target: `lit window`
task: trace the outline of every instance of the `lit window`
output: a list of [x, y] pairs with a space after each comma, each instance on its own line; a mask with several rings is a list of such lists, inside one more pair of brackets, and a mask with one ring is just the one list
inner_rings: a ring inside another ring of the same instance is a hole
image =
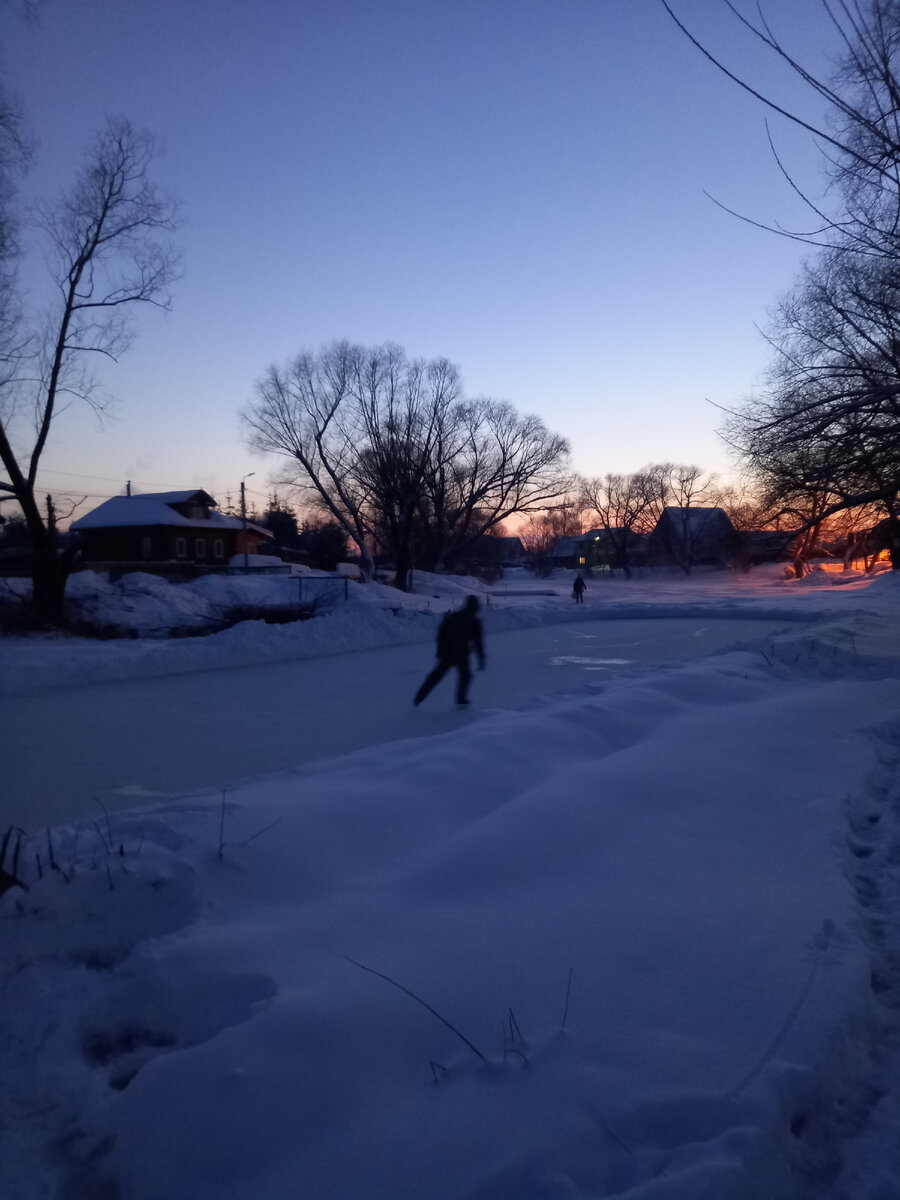
[[579, 565], [585, 565], [586, 561], [585, 557], [579, 557]]

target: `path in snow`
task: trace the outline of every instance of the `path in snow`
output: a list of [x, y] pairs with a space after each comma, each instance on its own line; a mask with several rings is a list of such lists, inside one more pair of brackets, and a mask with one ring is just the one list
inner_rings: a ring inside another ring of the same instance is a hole
[[226, 786], [238, 781], [395, 740], [455, 730], [488, 708], [514, 709], [539, 696], [600, 682], [613, 672], [702, 656], [737, 644], [761, 640], [785, 627], [783, 622], [755, 619], [631, 619], [549, 626], [492, 635], [487, 618], [487, 672], [474, 675], [472, 709], [460, 712], [454, 705], [453, 678], [445, 680], [420, 709], [412, 710], [410, 697], [433, 662], [431, 649], [422, 643], [304, 660], [45, 691], [3, 699], [0, 720], [4, 743], [0, 830], [14, 824], [30, 829], [98, 813], [97, 800], [110, 808], [124, 808], [157, 797]]

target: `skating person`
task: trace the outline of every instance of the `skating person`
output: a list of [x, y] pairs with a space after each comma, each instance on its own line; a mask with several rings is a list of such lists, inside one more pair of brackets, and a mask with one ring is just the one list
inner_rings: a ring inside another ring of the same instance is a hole
[[412, 703], [417, 707], [448, 672], [455, 667], [458, 673], [456, 692], [456, 704], [461, 707], [470, 704], [467, 696], [471, 675], [469, 656], [471, 650], [475, 651], [479, 660], [479, 668], [483, 670], [485, 665], [482, 624], [477, 614], [480, 605], [477, 597], [469, 595], [462, 609], [446, 614], [439, 627], [437, 642], [437, 664], [422, 683]]

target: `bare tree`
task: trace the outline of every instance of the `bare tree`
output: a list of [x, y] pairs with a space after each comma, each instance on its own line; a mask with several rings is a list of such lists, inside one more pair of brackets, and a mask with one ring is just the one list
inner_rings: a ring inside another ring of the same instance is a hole
[[803, 493], [825, 503], [824, 515], [876, 501], [889, 518], [900, 513], [900, 269], [891, 263], [828, 251], [806, 268], [800, 281], [776, 309], [769, 341], [778, 352], [765, 389], [729, 418], [722, 431], [732, 447], [738, 451], [770, 503], [794, 503]]
[[400, 347], [389, 345], [370, 351], [360, 351], [355, 358], [354, 393], [366, 438], [355, 469], [366, 496], [370, 523], [395, 563], [395, 584], [403, 590], [409, 589], [423, 495], [435, 473], [443, 469], [456, 444], [451, 435], [457, 423], [453, 414], [461, 393], [458, 371], [445, 359], [409, 361]]
[[568, 467], [568, 442], [550, 431], [536, 415], [520, 415], [509, 402], [482, 398], [457, 404], [444, 464], [430, 477], [423, 510], [433, 531], [434, 565], [451, 565], [479, 538], [513, 515], [538, 511], [565, 498], [572, 488]]
[[749, 41], [762, 46], [801, 81], [822, 106], [824, 120], [814, 124], [731, 70], [726, 60], [704, 44], [680, 16], [678, 0], [659, 0], [662, 6], [688, 39], [719, 71], [760, 102], [767, 112], [813, 134], [821, 151], [829, 185], [822, 200], [806, 195], [776, 151], [771, 133], [769, 137], [777, 163], [794, 193], [804, 201], [811, 218], [810, 229], [793, 230], [739, 216], [773, 232], [821, 248], [853, 249], [871, 256], [897, 258], [900, 253], [900, 230], [896, 218], [900, 186], [900, 88], [895, 67], [900, 8], [897, 0], [821, 0], [823, 24], [833, 30], [841, 52], [840, 65], [830, 78], [820, 77], [791, 52], [758, 3], [753, 18], [746, 16], [732, 0], [721, 0]]
[[27, 366], [19, 359], [3, 390], [0, 408], [0, 461], [8, 478], [0, 480], [0, 490], [14, 497], [22, 509], [33, 545], [33, 589], [35, 614], [44, 622], [59, 623], [63, 618], [64, 588], [71, 565], [71, 553], [58, 550], [52, 502], [43, 514], [35, 488], [39, 464], [61, 403], [73, 397], [85, 400], [98, 412], [104, 407], [89, 360], [96, 356], [116, 360], [132, 341], [131, 311], [142, 304], [167, 307], [175, 262], [170, 246], [159, 237], [174, 228], [174, 205], [160, 197], [147, 174], [155, 149], [151, 135], [134, 130], [126, 120], [110, 120], [97, 138], [71, 191], [55, 206], [44, 208], [40, 221], [48, 239], [57, 301], [33, 334]]
[[557, 542], [563, 538], [579, 536], [583, 531], [582, 502], [579, 496], [570, 498], [565, 497], [558, 503], [544, 510], [530, 514], [518, 535], [540, 573], [549, 573], [552, 568], [552, 554]]
[[354, 349], [346, 342], [336, 342], [317, 356], [303, 351], [284, 367], [270, 366], [256, 387], [257, 399], [242, 413], [249, 443], [257, 450], [285, 455], [297, 464], [278, 481], [297, 488], [308, 504], [313, 498], [341, 527], [358, 549], [363, 577], [370, 579], [375, 571], [371, 548], [372, 531], [364, 514], [366, 495], [360, 492], [355, 469], [361, 430], [353, 399], [352, 384]]
[[900, 77], [896, 68], [900, 49], [900, 4], [896, 0], [822, 1], [823, 20], [834, 29], [842, 57], [831, 78], [819, 78], [790, 53], [759, 6], [753, 19], [744, 16], [731, 0], [722, 0], [748, 36], [766, 48], [807, 85], [823, 106], [824, 120], [814, 126], [735, 74], [685, 26], [668, 0], [660, 2], [704, 55], [773, 113], [814, 133], [823, 152], [828, 186], [821, 201], [800, 190], [781, 158], [777, 161], [793, 189], [805, 201], [812, 220], [807, 230], [774, 230], [818, 248], [789, 295], [778, 304], [768, 336], [776, 356], [765, 393], [731, 416], [723, 433], [743, 459], [768, 500], [807, 514], [797, 532], [814, 537], [815, 526], [837, 512], [875, 503], [894, 521], [900, 507], [900, 140]]
[[374, 574], [373, 546], [377, 541], [397, 557], [402, 586], [407, 581], [416, 508], [435, 452], [457, 395], [458, 382], [455, 370], [443, 360], [411, 363], [400, 348], [390, 344], [370, 350], [341, 340], [315, 354], [303, 351], [284, 368], [271, 366], [257, 387], [257, 400], [245, 409], [244, 418], [250, 444], [258, 450], [286, 455], [296, 465], [282, 478], [319, 502], [357, 547], [364, 579]]
[[0, 399], [15, 376], [27, 349], [28, 335], [24, 327], [17, 285], [17, 268], [20, 251], [18, 238], [19, 216], [15, 203], [17, 181], [26, 164], [30, 150], [21, 116], [13, 101], [0, 89]]
[[257, 387], [257, 399], [243, 414], [250, 442], [255, 448], [288, 456], [297, 466], [286, 478], [315, 496], [358, 546], [365, 577], [373, 571], [372, 546], [376, 543], [395, 559], [398, 587], [407, 588], [413, 561], [425, 561], [430, 566], [449, 563], [479, 537], [513, 514], [544, 506], [566, 488], [560, 470], [567, 453], [566, 441], [548, 432], [536, 417], [520, 417], [509, 404], [489, 400], [467, 401], [462, 397], [457, 370], [445, 360], [409, 360], [400, 348], [389, 344], [372, 350], [339, 341], [317, 355], [302, 353], [283, 370], [272, 366]]
[[610, 473], [604, 476], [585, 479], [582, 483], [582, 505], [605, 533], [611, 559], [610, 568], [622, 570], [626, 578], [631, 576], [634, 553], [642, 538], [650, 532], [657, 519], [654, 503], [656, 495], [656, 478], [647, 471], [625, 474]]
[[722, 487], [718, 503], [738, 532], [764, 531], [774, 527], [772, 523], [774, 516], [770, 506], [765, 503], [756, 486], [744, 477], [737, 482]]

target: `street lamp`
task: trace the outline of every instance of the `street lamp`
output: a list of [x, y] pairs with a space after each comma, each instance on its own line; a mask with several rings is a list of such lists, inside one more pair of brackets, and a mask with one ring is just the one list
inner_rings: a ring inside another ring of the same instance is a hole
[[246, 532], [247, 528], [245, 488], [245, 480], [256, 473], [251, 471], [240, 480], [240, 492], [241, 514], [243, 535], [244, 551], [244, 567], [245, 575], [249, 570], [249, 562], [247, 548], [247, 536]]

